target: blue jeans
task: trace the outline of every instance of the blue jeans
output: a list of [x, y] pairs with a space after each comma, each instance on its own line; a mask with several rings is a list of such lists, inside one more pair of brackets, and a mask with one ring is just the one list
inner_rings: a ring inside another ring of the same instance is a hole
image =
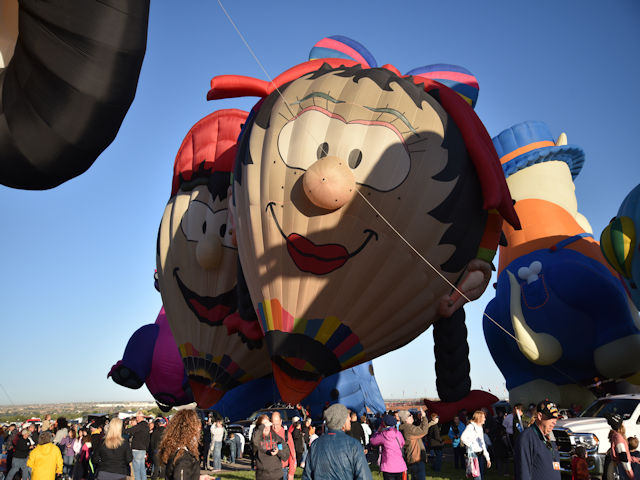
[[434, 448], [432, 451], [434, 456], [433, 457], [432, 469], [437, 472], [441, 471], [442, 461], [442, 449], [440, 448]]
[[408, 465], [408, 470], [410, 474], [410, 480], [426, 480], [426, 470], [424, 461], [420, 461], [415, 463]]
[[283, 480], [288, 480], [288, 477], [289, 467], [283, 467]]
[[146, 480], [146, 468], [145, 464], [146, 452], [145, 450], [132, 450], [133, 458], [132, 465], [133, 463], [133, 473], [136, 480]]
[[15, 474], [21, 469], [22, 479], [24, 480], [28, 480], [30, 476], [29, 474], [29, 470], [27, 466], [27, 458], [19, 458], [13, 457], [12, 462], [12, 469], [8, 472], [7, 479], [12, 479]]
[[71, 477], [75, 457], [74, 456], [70, 456], [64, 455], [63, 458], [63, 476], [70, 477]]
[[221, 460], [222, 446], [222, 442], [213, 442], [213, 470], [221, 470]]

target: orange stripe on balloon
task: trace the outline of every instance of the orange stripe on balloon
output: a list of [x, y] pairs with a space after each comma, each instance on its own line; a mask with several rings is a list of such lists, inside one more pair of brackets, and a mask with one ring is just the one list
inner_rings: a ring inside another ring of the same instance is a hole
[[283, 331], [282, 318], [282, 308], [280, 303], [277, 299], [271, 300], [271, 314], [273, 318], [273, 326], [274, 330], [278, 330]]
[[551, 147], [555, 146], [555, 143], [551, 141], [541, 141], [537, 142], [534, 142], [530, 144], [526, 145], [515, 150], [500, 158], [501, 165], [509, 161], [516, 157], [524, 154], [536, 149], [546, 147]]

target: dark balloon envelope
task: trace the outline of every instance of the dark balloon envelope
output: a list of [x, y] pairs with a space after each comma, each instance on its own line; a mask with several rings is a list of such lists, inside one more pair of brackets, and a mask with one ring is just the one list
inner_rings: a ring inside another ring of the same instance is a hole
[[113, 141], [134, 98], [146, 47], [149, 0], [102, 0], [48, 1], [22, 0], [19, 7], [19, 31], [14, 55], [6, 68], [0, 71], [0, 183], [10, 187], [40, 190], [54, 187], [86, 171], [107, 146]]

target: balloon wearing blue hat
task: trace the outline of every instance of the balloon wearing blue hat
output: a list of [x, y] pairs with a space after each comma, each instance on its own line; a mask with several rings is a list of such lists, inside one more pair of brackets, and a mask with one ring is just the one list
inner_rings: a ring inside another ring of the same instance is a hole
[[492, 139], [501, 162], [506, 177], [534, 164], [550, 161], [564, 161], [569, 167], [574, 180], [582, 169], [585, 159], [585, 153], [579, 146], [567, 144], [567, 139], [564, 133], [555, 142], [549, 129], [545, 123], [540, 121], [527, 121], [513, 126], [505, 130]]

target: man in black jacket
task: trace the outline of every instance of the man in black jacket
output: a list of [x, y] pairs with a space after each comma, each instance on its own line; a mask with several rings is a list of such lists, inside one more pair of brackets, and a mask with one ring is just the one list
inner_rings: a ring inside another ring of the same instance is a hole
[[152, 456], [153, 463], [152, 480], [156, 480], [164, 477], [164, 466], [159, 458], [159, 446], [165, 431], [165, 423], [164, 419], [156, 419], [154, 423], [155, 426], [150, 438], [150, 444], [149, 449]]
[[558, 418], [558, 409], [552, 402], [544, 401], [539, 403], [536, 409], [535, 423], [520, 435], [516, 444], [514, 454], [515, 480], [561, 480], [559, 453], [552, 432]]
[[28, 429], [26, 427], [16, 439], [14, 450], [13, 460], [11, 469], [8, 474], [7, 480], [13, 479], [13, 477], [20, 469], [23, 480], [29, 480], [29, 473], [27, 467], [27, 459], [29, 455], [30, 445], [28, 441], [29, 433]]
[[146, 453], [149, 447], [150, 441], [150, 431], [148, 423], [144, 420], [144, 415], [142, 411], [138, 411], [136, 414], [136, 419], [132, 426], [124, 431], [131, 437], [131, 446], [133, 457], [133, 471], [135, 480], [146, 480], [146, 470], [145, 463]]
[[351, 429], [348, 431], [346, 433], [357, 440], [362, 444], [364, 449], [365, 443], [366, 438], [361, 424], [359, 423], [357, 413], [351, 411], [350, 415], [351, 425]]

